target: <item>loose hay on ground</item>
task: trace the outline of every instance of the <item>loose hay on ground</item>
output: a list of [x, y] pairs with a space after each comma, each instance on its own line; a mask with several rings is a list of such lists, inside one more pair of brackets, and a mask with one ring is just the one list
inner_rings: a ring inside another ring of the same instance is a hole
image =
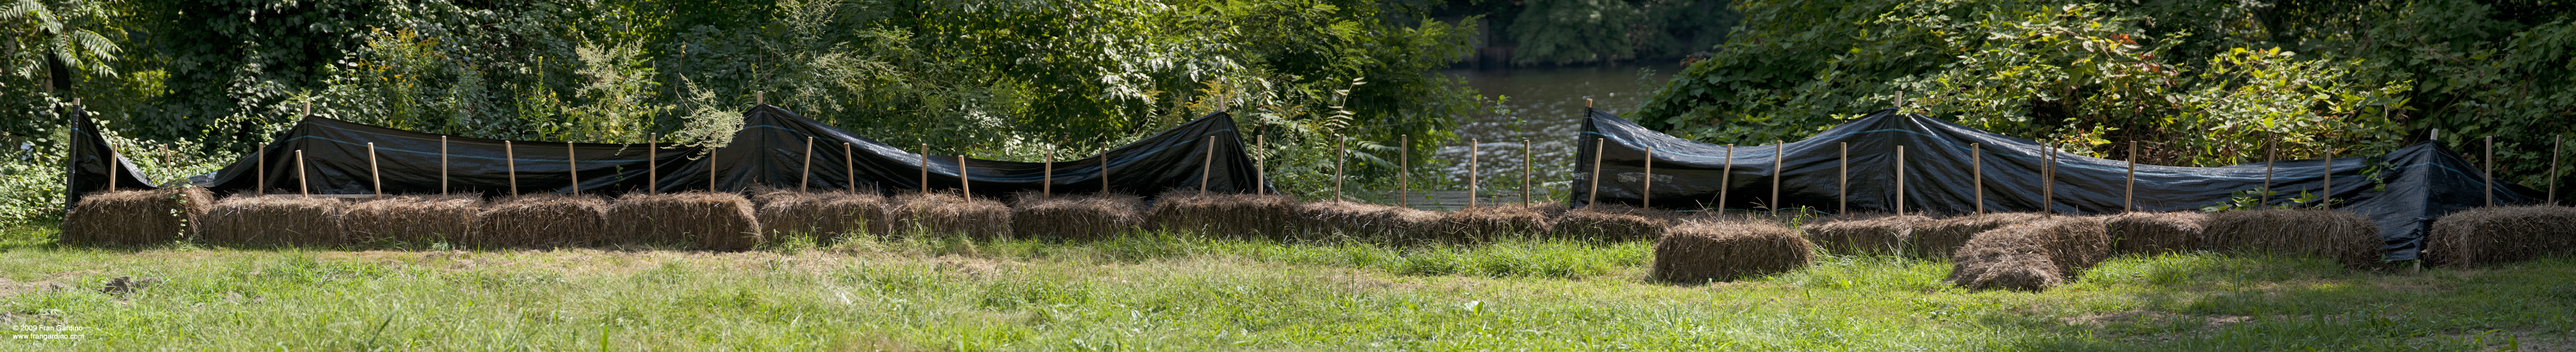
[[932, 193], [910, 193], [894, 197], [890, 217], [894, 223], [894, 233], [916, 237], [933, 237], [956, 236], [978, 240], [995, 240], [1012, 238], [1012, 210], [999, 201], [977, 197], [972, 198], [953, 193], [936, 192]]
[[1556, 218], [1551, 228], [1550, 235], [1561, 238], [1606, 241], [1615, 242], [1658, 238], [1679, 215], [1669, 211], [1646, 209], [1614, 204], [1598, 204], [1592, 206], [1568, 210]]
[[1894, 254], [1900, 248], [1918, 227], [1932, 220], [1926, 217], [1914, 215], [1856, 214], [1829, 219], [1801, 228], [1810, 241], [1834, 253], [1849, 254]]
[[1673, 225], [1656, 244], [1649, 275], [1656, 280], [1679, 283], [1700, 283], [1714, 281], [1730, 281], [1785, 272], [1811, 265], [1814, 259], [1810, 243], [1791, 229], [1767, 222], [1733, 221], [1687, 221]]
[[457, 195], [453, 196], [403, 196], [368, 201], [352, 204], [339, 220], [350, 238], [350, 243], [364, 245], [412, 245], [442, 242], [455, 243], [464, 239], [472, 228], [472, 224], [483, 203], [479, 195]]
[[1153, 203], [1146, 219], [1156, 229], [1174, 232], [1196, 232], [1215, 237], [1233, 237], [1287, 239], [1296, 236], [1303, 219], [1299, 204], [1294, 198], [1283, 195], [1182, 191], [1164, 193]]
[[1960, 247], [1976, 234], [2013, 224], [2044, 219], [2047, 215], [2032, 213], [1985, 213], [1918, 222], [1914, 228], [1904, 236], [1910, 253], [1920, 258], [1948, 258]]
[[2115, 253], [2156, 254], [2187, 252], [2207, 249], [2204, 225], [2209, 216], [2205, 213], [2193, 212], [2171, 212], [2167, 213], [2135, 212], [2109, 216], [2104, 223], [2114, 240]]
[[2101, 218], [2056, 216], [2002, 227], [1975, 235], [1953, 255], [1953, 271], [1947, 280], [1951, 284], [1970, 289], [1995, 289], [2038, 290], [2069, 281], [2083, 271], [2108, 258], [2110, 251], [2108, 235]]
[[890, 212], [894, 206], [884, 197], [871, 190], [852, 192], [803, 192], [774, 190], [757, 193], [757, 219], [766, 239], [779, 240], [798, 235], [809, 236], [819, 244], [829, 244], [845, 235], [862, 233], [882, 235], [892, 235], [894, 227]]
[[1441, 214], [1434, 212], [1384, 205], [1342, 201], [1325, 201], [1299, 205], [1299, 219], [1301, 236], [1310, 239], [1325, 239], [1337, 236], [1383, 243], [1398, 243], [1414, 237], [1408, 233], [1439, 231]]
[[349, 208], [349, 204], [336, 198], [290, 196], [242, 196], [238, 195], [218, 202], [204, 218], [205, 222], [200, 234], [206, 243], [228, 245], [259, 246], [335, 246], [347, 243], [347, 235], [339, 220]]
[[1506, 205], [1471, 207], [1443, 214], [1440, 221], [1445, 230], [1439, 239], [1452, 243], [1481, 243], [1504, 237], [1525, 237], [1543, 234], [1551, 230], [1552, 220], [1548, 214], [1550, 208], [1563, 209], [1552, 204], [1533, 205]]
[[2576, 208], [2543, 205], [2536, 206], [2494, 207], [2465, 210], [2442, 217], [2432, 226], [2425, 255], [2430, 261], [2442, 265], [2469, 267], [2501, 264], [2551, 255], [2576, 254]]
[[66, 244], [79, 245], [128, 246], [166, 243], [185, 238], [197, 231], [196, 226], [215, 204], [211, 193], [202, 188], [184, 187], [175, 189], [99, 192], [87, 195], [66, 215], [61, 225], [61, 241]]
[[606, 217], [618, 238], [610, 238], [607, 242], [676, 245], [687, 245], [702, 249], [722, 251], [752, 250], [764, 240], [752, 203], [738, 193], [686, 192], [670, 194], [630, 194], [622, 196], [608, 208]]
[[607, 203], [599, 197], [584, 195], [536, 194], [506, 198], [497, 202], [478, 214], [474, 222], [475, 230], [468, 238], [468, 245], [483, 247], [507, 247], [540, 248], [566, 246], [585, 246], [599, 243], [607, 229], [605, 222]]
[[2219, 212], [2211, 214], [2204, 228], [2211, 247], [2246, 251], [2313, 255], [2334, 259], [2348, 267], [2357, 268], [2375, 265], [2382, 257], [2378, 226], [2368, 219], [2350, 212], [2314, 209], [2263, 209]]
[[1014, 234], [1027, 238], [1075, 240], [1095, 240], [1112, 238], [1143, 225], [1142, 199], [1136, 196], [1121, 194], [1074, 194], [1049, 196], [1031, 192], [1018, 194], [1011, 218]]

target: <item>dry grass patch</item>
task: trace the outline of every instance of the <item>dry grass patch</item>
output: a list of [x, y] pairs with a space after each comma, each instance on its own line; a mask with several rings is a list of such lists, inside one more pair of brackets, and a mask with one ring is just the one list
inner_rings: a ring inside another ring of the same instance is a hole
[[1815, 260], [1811, 244], [1795, 231], [1769, 222], [1741, 221], [1694, 221], [1679, 222], [1664, 234], [1655, 246], [1649, 276], [1657, 280], [1678, 283], [1702, 283], [1716, 281], [1730, 281], [1790, 271], [1811, 265]]
[[1612, 204], [1598, 204], [1590, 206], [1568, 210], [1557, 217], [1551, 228], [1550, 235], [1561, 238], [1607, 241], [1625, 241], [1658, 238], [1679, 215], [1672, 212]]
[[1852, 254], [1885, 254], [1898, 253], [1898, 249], [1910, 237], [1917, 227], [1933, 221], [1929, 218], [1916, 215], [1855, 214], [1835, 217], [1802, 228], [1809, 240], [1835, 253]]
[[1299, 205], [1301, 230], [1308, 238], [1325, 238], [1335, 235], [1388, 243], [1398, 242], [1409, 237], [1408, 233], [1418, 231], [1436, 231], [1440, 223], [1441, 213], [1392, 206], [1346, 201], [1324, 201]]
[[200, 235], [204, 242], [213, 244], [255, 246], [334, 246], [347, 243], [347, 233], [339, 221], [341, 217], [350, 207], [349, 203], [336, 198], [289, 196], [237, 196], [217, 202], [213, 210], [205, 215]]
[[2178, 212], [2164, 213], [2135, 212], [2108, 216], [2104, 222], [2114, 239], [2115, 253], [2160, 254], [2195, 251], [2208, 248], [2205, 225], [2209, 218], [2209, 214], [2196, 212]]
[[2539, 206], [2494, 207], [2464, 210], [2440, 218], [2432, 227], [2425, 252], [2427, 259], [2439, 264], [2466, 267], [2499, 264], [2530, 259], [2547, 255], [2576, 253], [2576, 208], [2543, 205]]
[[212, 194], [202, 188], [185, 187], [176, 189], [100, 192], [87, 195], [65, 216], [61, 226], [60, 239], [64, 244], [79, 245], [128, 246], [166, 243], [181, 239], [196, 231], [195, 227], [214, 206]]
[[536, 194], [505, 198], [479, 213], [474, 221], [475, 231], [468, 237], [470, 245], [482, 247], [513, 247], [536, 248], [591, 245], [601, 242], [607, 229], [606, 222], [607, 202], [597, 196], [550, 194]]
[[1184, 191], [1164, 193], [1152, 206], [1146, 220], [1156, 229], [1174, 232], [1195, 232], [1216, 236], [1230, 236], [1287, 239], [1299, 234], [1297, 230], [1304, 221], [1300, 205], [1294, 198], [1283, 195]]
[[1908, 250], [1913, 255], [1924, 258], [1948, 258], [1976, 234], [2013, 224], [2044, 219], [2048, 216], [2036, 213], [1985, 213], [1918, 222], [1914, 228], [1904, 236], [1904, 240], [1909, 246]]
[[950, 193], [908, 193], [894, 198], [891, 202], [890, 218], [894, 224], [893, 233], [915, 237], [958, 236], [979, 240], [1007, 239], [1012, 236], [1012, 210], [999, 201]]
[[1502, 236], [1526, 236], [1544, 234], [1552, 229], [1552, 220], [1549, 212], [1561, 212], [1563, 208], [1552, 204], [1532, 205], [1505, 205], [1472, 207], [1442, 214], [1440, 222], [1443, 226], [1442, 240], [1454, 243], [1480, 243], [1490, 241]]
[[480, 195], [454, 195], [450, 196], [405, 196], [354, 203], [340, 218], [340, 223], [347, 232], [351, 244], [390, 243], [410, 244], [459, 241], [466, 237], [483, 205]]
[[1978, 234], [1953, 255], [1953, 272], [1947, 279], [1950, 284], [1971, 289], [1996, 289], [2037, 290], [2064, 283], [2080, 275], [2082, 271], [2109, 258], [2110, 250], [2108, 232], [2100, 218], [2056, 216], [2015, 224]]
[[2212, 247], [2261, 252], [2314, 255], [2334, 259], [2350, 268], [2373, 266], [2383, 258], [2378, 225], [2366, 218], [2352, 212], [2315, 209], [2263, 209], [2220, 212], [2211, 214], [2204, 227]]
[[751, 201], [736, 193], [686, 192], [671, 194], [630, 194], [623, 196], [608, 208], [606, 217], [619, 238], [611, 241], [666, 244], [690, 244], [702, 249], [724, 251], [750, 250], [762, 243], [764, 238]]
[[1019, 194], [1012, 215], [1013, 232], [1023, 237], [1074, 240], [1092, 240], [1112, 238], [1143, 224], [1143, 200], [1137, 196], [1121, 194], [1087, 194], [1047, 196], [1033, 192]]
[[817, 243], [830, 243], [842, 235], [864, 233], [887, 235], [893, 233], [894, 223], [891, 219], [894, 203], [872, 191], [818, 193], [787, 191], [760, 192], [754, 198], [757, 202], [757, 219], [767, 238], [778, 239], [797, 234], [812, 236]]

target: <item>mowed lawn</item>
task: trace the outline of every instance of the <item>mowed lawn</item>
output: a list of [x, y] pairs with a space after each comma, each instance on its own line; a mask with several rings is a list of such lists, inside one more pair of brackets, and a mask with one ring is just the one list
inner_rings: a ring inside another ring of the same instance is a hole
[[[1161, 235], [1100, 242], [855, 240], [736, 253], [634, 249], [471, 251], [372, 251], [237, 249], [176, 245], [137, 249], [63, 248], [51, 244], [49, 226], [11, 226], [0, 246], [0, 326], [77, 326], [78, 332], [12, 331], [20, 334], [82, 334], [82, 338], [0, 340], [4, 350], [960, 350], [1596, 350], [1999, 351], [2026, 350], [2327, 350], [2576, 350], [2576, 259], [2558, 258], [2479, 269], [2432, 268], [2416, 274], [2347, 271], [2324, 259], [2215, 254], [2122, 257], [2092, 270], [2076, 283], [2042, 292], [1964, 291], [1943, 285], [1948, 263], [1888, 257], [1825, 256], [1813, 267], [1757, 280], [1678, 286], [1642, 280], [1651, 244], [1517, 241], [1467, 247], [1398, 247], [1345, 243], [1282, 243]], [[129, 293], [102, 290], [118, 276], [140, 283]]]

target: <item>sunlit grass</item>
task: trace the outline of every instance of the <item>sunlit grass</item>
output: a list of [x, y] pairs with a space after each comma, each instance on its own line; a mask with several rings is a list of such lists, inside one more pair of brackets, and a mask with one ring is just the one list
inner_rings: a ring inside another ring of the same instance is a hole
[[[2576, 262], [2563, 258], [2478, 270], [2432, 269], [2416, 275], [2344, 271], [2326, 259], [2204, 254], [2119, 257], [2089, 272], [2074, 284], [2040, 293], [1957, 290], [1942, 284], [1948, 263], [1898, 257], [1826, 255], [1807, 269], [1739, 282], [1678, 286], [1642, 280], [1651, 243], [1511, 240], [1479, 245], [1386, 246], [1346, 241], [1280, 242], [1152, 233], [1107, 241], [969, 241], [866, 238], [819, 244], [805, 239], [746, 253], [589, 249], [456, 252], [248, 250], [179, 245], [140, 249], [57, 248], [45, 229], [0, 233], [0, 325], [67, 325], [93, 328], [82, 341], [0, 341], [0, 349], [388, 350], [1204, 350], [1208, 349], [1387, 350], [2479, 350], [2567, 344], [2576, 311]], [[159, 278], [133, 295], [100, 293], [105, 281], [122, 276]]]

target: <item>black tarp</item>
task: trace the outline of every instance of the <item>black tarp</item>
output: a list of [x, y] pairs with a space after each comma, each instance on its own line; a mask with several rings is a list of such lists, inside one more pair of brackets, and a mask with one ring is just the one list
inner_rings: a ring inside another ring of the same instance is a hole
[[[81, 198], [90, 193], [108, 190], [112, 184], [117, 190], [151, 190], [160, 188], [151, 184], [141, 170], [120, 154], [115, 154], [114, 150], [99, 133], [97, 125], [86, 115], [82, 108], [75, 106], [72, 110], [71, 118], [74, 122], [66, 166], [66, 196], [64, 207], [66, 211], [77, 205]], [[115, 175], [111, 178], [111, 167]]]
[[[868, 139], [773, 106], [762, 105], [745, 112], [745, 126], [727, 146], [714, 152], [715, 189], [738, 192], [756, 187], [833, 190], [856, 188], [887, 192], [922, 189], [922, 150], [917, 146], [894, 146]], [[1068, 193], [1091, 193], [1101, 191], [1102, 159], [1106, 158], [1111, 191], [1150, 196], [1169, 190], [1198, 190], [1204, 175], [1209, 191], [1241, 193], [1256, 190], [1257, 172], [1228, 113], [1219, 112], [1190, 121], [1156, 135], [1085, 158], [1060, 161], [1053, 164], [1053, 191]], [[967, 158], [965, 173], [975, 194], [1001, 198], [1014, 192], [1039, 190], [1049, 180], [1046, 163], [1003, 161]], [[928, 159], [928, 188], [934, 190], [954, 190], [961, 187], [957, 155], [931, 149]], [[664, 178], [663, 191], [708, 188], [708, 164], [691, 164]], [[1084, 155], [1097, 149], [1063, 150], [1060, 155]], [[809, 169], [806, 149], [809, 136], [813, 142]]]
[[[378, 174], [385, 194], [481, 193], [490, 196], [509, 194], [515, 178], [518, 193], [570, 193], [577, 164], [581, 192], [613, 195], [657, 186], [663, 192], [714, 189], [739, 192], [759, 188], [838, 190], [856, 187], [887, 192], [920, 188], [922, 158], [918, 152], [880, 143], [772, 106], [762, 105], [745, 112], [745, 128], [737, 132], [730, 144], [700, 158], [698, 149], [646, 144], [611, 144], [492, 140], [414, 132], [311, 116], [277, 136], [258, 153], [247, 154], [200, 185], [223, 195], [263, 188], [272, 193], [302, 193], [306, 176], [313, 194], [374, 194]], [[1257, 176], [1229, 117], [1219, 112], [1107, 152], [1113, 191], [1151, 196], [1167, 189], [1197, 190], [1204, 169], [1211, 192], [1250, 192]], [[971, 159], [966, 161], [974, 193], [997, 198], [1021, 190], [1038, 190], [1046, 176], [1044, 163]], [[1098, 193], [1102, 155], [1054, 163], [1055, 192]], [[959, 181], [956, 155], [933, 153], [928, 161], [930, 189], [957, 190]], [[806, 137], [813, 137], [812, 165], [806, 165]], [[375, 166], [369, 167], [369, 143], [374, 143]], [[303, 173], [299, 175], [296, 151], [302, 151]], [[843, 153], [842, 143], [849, 143], [852, 153]], [[716, 182], [708, 183], [711, 165]]]
[[[1653, 207], [1687, 209], [1712, 208], [1724, 188], [1728, 209], [1765, 209], [1772, 203], [1774, 160], [1779, 160], [1779, 207], [1807, 207], [1825, 212], [1840, 211], [1838, 191], [1847, 191], [1850, 212], [1896, 212], [1896, 149], [1905, 147], [1905, 211], [1957, 215], [1978, 209], [1972, 143], [1982, 148], [1984, 209], [1991, 212], [2029, 212], [2043, 210], [2042, 168], [2048, 148], [2033, 141], [2000, 135], [1918, 115], [1881, 111], [1799, 141], [1775, 145], [1737, 146], [1731, 154], [1722, 146], [1695, 142], [1659, 133], [1605, 112], [1590, 110], [1583, 126], [1569, 205], [1582, 206], [1592, 197], [1595, 140], [1602, 140], [1600, 169], [1599, 196], [1600, 202], [1639, 205], [1644, 181], [1645, 148], [1654, 148]], [[2455, 211], [2485, 205], [2488, 185], [2478, 168], [2434, 142], [2405, 147], [2384, 155], [2332, 159], [2334, 209], [2368, 216], [2381, 226], [2388, 260], [2415, 260], [2431, 219]], [[2264, 163], [2216, 167], [2136, 166], [2135, 207], [2143, 211], [2186, 211], [2228, 200], [2237, 192], [2264, 188]], [[2061, 213], [2102, 214], [2122, 211], [2128, 163], [2058, 152], [2053, 192], [2045, 207]], [[2277, 160], [2271, 170], [2272, 205], [2286, 205], [2301, 192], [2323, 192], [2327, 160]], [[2525, 205], [2540, 201], [2529, 188], [2500, 182], [2493, 185], [2496, 205]], [[1841, 185], [1841, 144], [1849, 143], [1848, 188]]]

